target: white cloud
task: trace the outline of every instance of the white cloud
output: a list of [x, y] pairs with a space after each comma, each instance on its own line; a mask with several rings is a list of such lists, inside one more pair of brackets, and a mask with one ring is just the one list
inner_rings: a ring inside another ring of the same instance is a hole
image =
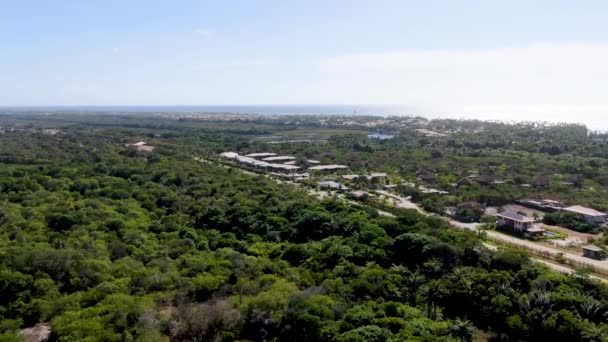
[[418, 50], [344, 55], [322, 61], [319, 68], [326, 76], [340, 102], [352, 102], [352, 98], [364, 103], [391, 103], [417, 105], [439, 113], [493, 113], [498, 116], [510, 113], [517, 120], [529, 118], [535, 120], [542, 119], [553, 113], [560, 113], [560, 119], [579, 119], [569, 117], [569, 113], [583, 113], [595, 120], [608, 114], [608, 98], [604, 95], [608, 84], [608, 45], [572, 43], [564, 44], [548, 44], [540, 43], [528, 46], [469, 51], [440, 50], [422, 51]]

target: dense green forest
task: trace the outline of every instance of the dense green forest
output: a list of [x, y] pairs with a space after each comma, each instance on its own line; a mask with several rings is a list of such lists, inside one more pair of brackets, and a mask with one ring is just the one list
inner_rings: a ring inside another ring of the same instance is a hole
[[[293, 185], [278, 184], [263, 176], [249, 174], [217, 164], [194, 160], [196, 156], [213, 156], [225, 150], [257, 151], [270, 146], [256, 137], [294, 129], [294, 123], [260, 118], [231, 122], [169, 119], [155, 116], [55, 115], [19, 114], [0, 117], [0, 341], [19, 341], [19, 329], [47, 322], [51, 328], [51, 341], [468, 341], [473, 339], [504, 341], [551, 339], [562, 341], [606, 341], [608, 334], [608, 287], [583, 276], [567, 276], [551, 271], [515, 250], [489, 251], [474, 234], [455, 230], [440, 218], [423, 216], [412, 210], [394, 210], [395, 217], [379, 216], [375, 210], [334, 199], [317, 200]], [[437, 140], [405, 134], [389, 141], [371, 142], [362, 134], [330, 135], [324, 143], [273, 145], [275, 151], [339, 162], [345, 159], [361, 169], [393, 169], [404, 176], [432, 161], [441, 169], [462, 158], [479, 167], [521, 161], [521, 168], [573, 168], [572, 174], [584, 173], [585, 181], [598, 185], [605, 171], [604, 146], [574, 148], [579, 138], [564, 140], [557, 155], [531, 147], [524, 141], [510, 152], [499, 152], [503, 135]], [[157, 147], [153, 152], [141, 152], [124, 144], [145, 140]], [[584, 201], [590, 190], [582, 188], [576, 198]], [[462, 197], [485, 191], [471, 187]], [[466, 140], [480, 146], [462, 146]], [[605, 196], [600, 186], [594, 195]], [[586, 133], [582, 140], [596, 139]]]

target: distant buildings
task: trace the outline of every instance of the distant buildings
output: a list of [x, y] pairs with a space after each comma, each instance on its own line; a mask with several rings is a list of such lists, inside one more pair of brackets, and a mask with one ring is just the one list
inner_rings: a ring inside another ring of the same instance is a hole
[[515, 201], [515, 203], [528, 207], [541, 210], [548, 211], [554, 211], [561, 210], [565, 205], [559, 201], [552, 200], [548, 199], [534, 200], [536, 199], [522, 199]]
[[127, 144], [127, 146], [131, 146], [135, 147], [136, 150], [142, 152], [151, 152], [156, 148], [153, 146], [149, 145], [145, 142], [143, 141], [138, 142], [133, 144]]
[[369, 136], [367, 137], [371, 139], [384, 140], [393, 139], [394, 137], [394, 135], [388, 134], [375, 133], [367, 135]]
[[437, 174], [428, 170], [424, 169], [421, 169], [416, 172], [416, 174], [417, 178], [423, 181], [430, 182], [435, 182], [438, 178]]
[[340, 170], [344, 170], [348, 169], [348, 166], [343, 165], [331, 164], [329, 165], [319, 165], [307, 168], [310, 171], [333, 172], [339, 171]]
[[[231, 160], [243, 166], [258, 170], [273, 172], [293, 173], [301, 168], [294, 165], [289, 165], [277, 163], [272, 163], [265, 160], [260, 160], [250, 157], [242, 156], [235, 152], [224, 152], [219, 155], [226, 159]], [[261, 154], [257, 154], [259, 158]]]

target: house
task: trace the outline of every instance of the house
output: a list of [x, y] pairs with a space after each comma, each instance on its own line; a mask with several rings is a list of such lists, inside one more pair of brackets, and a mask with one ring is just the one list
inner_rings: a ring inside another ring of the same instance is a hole
[[600, 224], [604, 222], [608, 216], [608, 214], [601, 212], [591, 208], [584, 207], [579, 205], [575, 205], [570, 207], [564, 208], [562, 210], [576, 215], [588, 223], [593, 224]]
[[481, 185], [486, 186], [491, 185], [493, 184], [495, 180], [493, 176], [489, 174], [485, 174], [474, 178], [475, 181]]
[[588, 258], [600, 260], [604, 258], [605, 254], [604, 250], [594, 245], [586, 245], [588, 246], [583, 246], [583, 256]]
[[387, 177], [387, 173], [371, 173], [370, 175], [366, 175], [366, 178], [369, 180], [375, 179], [379, 179], [386, 178]]
[[366, 192], [358, 190], [359, 191], [354, 191], [349, 194], [349, 198], [350, 197], [357, 200], [361, 200], [365, 199], [368, 195]]
[[342, 175], [342, 179], [343, 178], [347, 180], [352, 181], [359, 177], [359, 175], [353, 174], [348, 174], [346, 175]]
[[436, 174], [435, 173], [424, 169], [421, 169], [416, 172], [417, 179], [418, 178], [421, 180], [428, 182], [435, 182], [437, 179], [438, 178]]
[[527, 231], [533, 228], [534, 219], [528, 217], [517, 213], [512, 211], [505, 211], [496, 215], [497, 221], [498, 226], [502, 226], [511, 228], [514, 232], [522, 233]]

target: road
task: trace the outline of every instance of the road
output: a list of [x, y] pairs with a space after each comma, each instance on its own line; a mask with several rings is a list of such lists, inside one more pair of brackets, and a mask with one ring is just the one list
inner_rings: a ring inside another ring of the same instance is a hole
[[[578, 266], [589, 266], [595, 269], [595, 272], [608, 275], [608, 260], [597, 260], [586, 258], [580, 255], [575, 254], [514, 237], [496, 232], [486, 230], [485, 232], [488, 239], [501, 243], [517, 247], [544, 258], [549, 259], [553, 259], [559, 255]], [[394, 200], [396, 207], [403, 208], [414, 209], [425, 215], [430, 215], [423, 210], [416, 204], [405, 198], [399, 196], [383, 190], [376, 190], [375, 192]], [[466, 223], [460, 222], [443, 217], [452, 225], [459, 228], [474, 231], [480, 231], [478, 223]], [[545, 264], [559, 272], [573, 274], [574, 270], [568, 267], [551, 263], [540, 259], [532, 259]], [[327, 192], [310, 189], [309, 193], [316, 196], [321, 199], [331, 195]], [[377, 210], [380, 215], [395, 217], [394, 215], [385, 211]], [[342, 199], [352, 203], [358, 203], [345, 199], [344, 196], [340, 196]], [[491, 249], [496, 250], [495, 246], [485, 244]], [[249, 171], [240, 170], [249, 174], [258, 175]], [[202, 162], [205, 160], [197, 159]], [[594, 278], [602, 279], [597, 277]]]
[[[589, 266], [595, 269], [595, 272], [608, 276], [608, 260], [597, 260], [584, 257], [580, 255], [543, 245], [530, 241], [511, 236], [494, 231], [490, 231], [486, 230], [485, 232], [488, 239], [504, 244], [509, 245], [526, 250], [532, 254], [548, 259], [554, 259], [560, 255], [574, 264], [578, 266]], [[418, 210], [421, 214], [429, 215], [414, 203], [407, 199], [385, 191], [375, 191], [378, 193], [393, 199], [399, 203], [403, 203], [405, 207]], [[479, 232], [479, 223], [465, 223], [446, 218], [444, 217], [451, 225], [476, 232]], [[549, 263], [543, 260], [543, 262], [557, 271], [562, 272], [567, 269], [569, 273], [574, 273], [574, 270], [566, 266]], [[537, 261], [542, 259], [533, 259]]]
[[[489, 239], [515, 246], [522, 248], [529, 251], [534, 254], [538, 254], [548, 258], [553, 258], [561, 254], [565, 258], [570, 260], [579, 265], [594, 267], [598, 273], [608, 274], [608, 260], [596, 260], [587, 258], [579, 255], [542, 245], [526, 240], [521, 239], [493, 231], [485, 230], [486, 235]], [[475, 231], [479, 231], [478, 224], [474, 223], [464, 223], [452, 220], [448, 220], [450, 224], [458, 227]]]

